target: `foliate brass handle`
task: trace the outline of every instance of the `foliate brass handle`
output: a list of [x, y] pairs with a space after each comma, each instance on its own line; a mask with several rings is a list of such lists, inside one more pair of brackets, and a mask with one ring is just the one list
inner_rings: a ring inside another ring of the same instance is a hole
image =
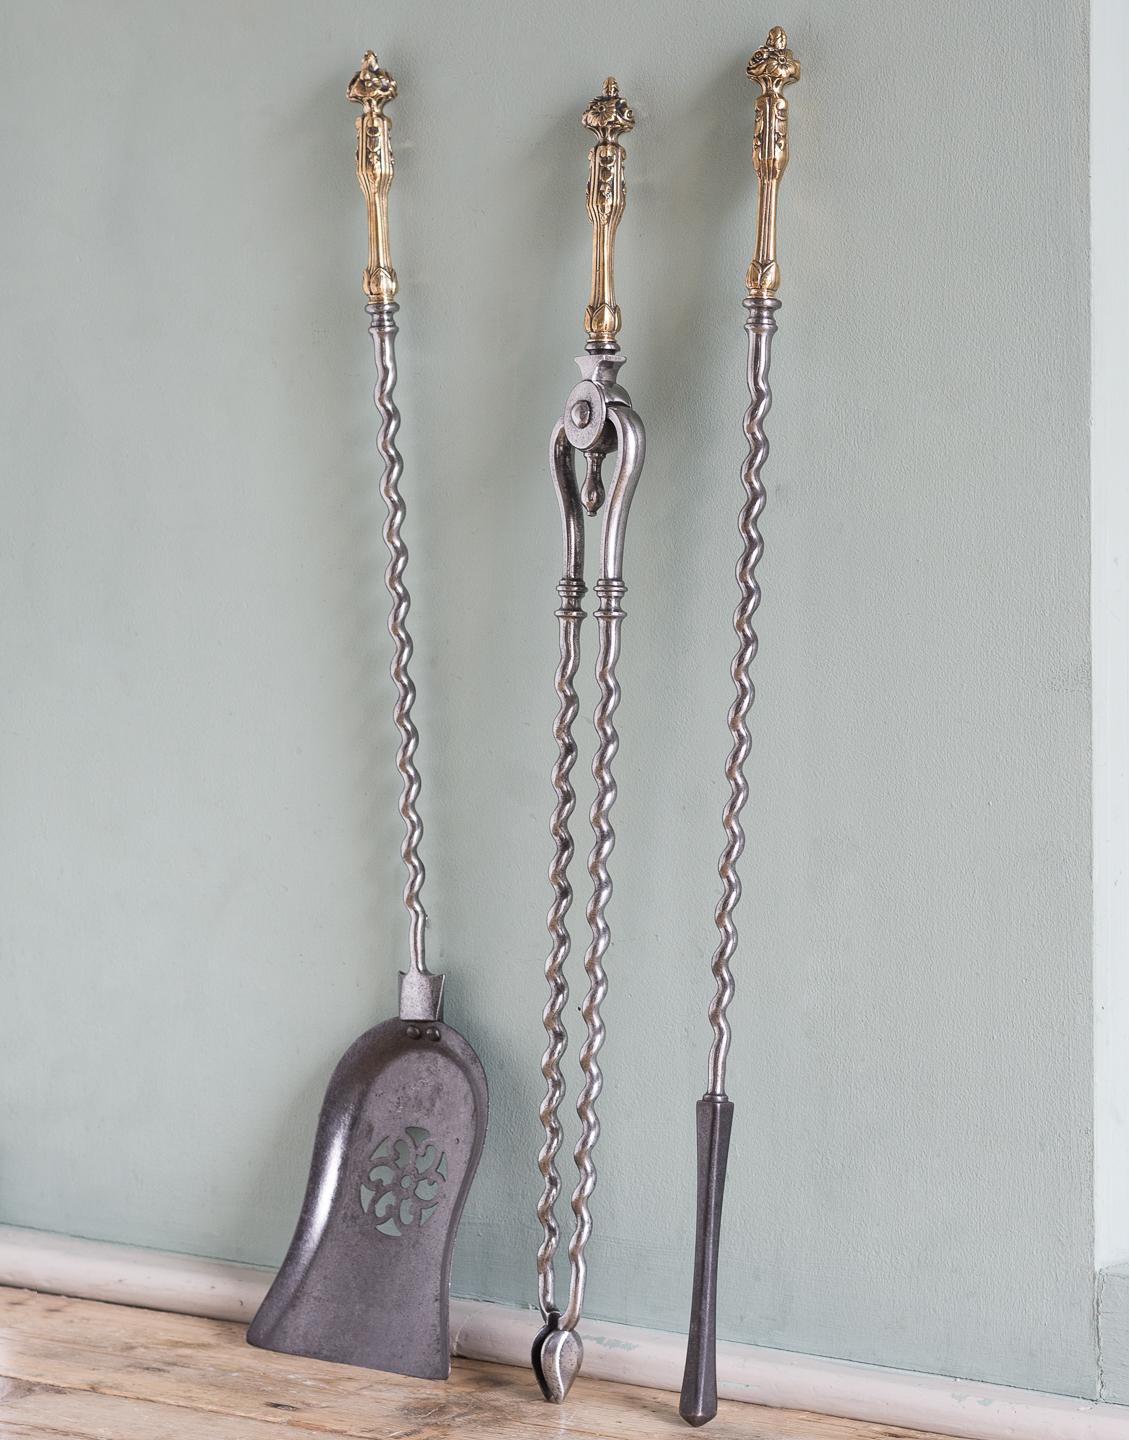
[[777, 193], [779, 182], [788, 161], [788, 102], [783, 94], [784, 87], [800, 79], [800, 65], [788, 47], [786, 32], [776, 26], [770, 32], [764, 45], [754, 53], [747, 65], [747, 75], [759, 84], [762, 92], [756, 101], [752, 158], [758, 178], [758, 203], [755, 246], [746, 277], [748, 295], [753, 298], [772, 298], [779, 286], [780, 274], [775, 254]]
[[359, 70], [349, 83], [346, 98], [362, 106], [362, 114], [356, 119], [357, 141], [356, 164], [358, 179], [367, 204], [369, 255], [362, 282], [364, 292], [371, 303], [390, 303], [397, 291], [397, 280], [390, 258], [387, 199], [394, 173], [394, 163], [390, 140], [390, 121], [383, 109], [398, 93], [397, 83], [388, 71], [381, 68], [373, 51], [365, 51]]
[[620, 96], [617, 81], [609, 76], [604, 85], [602, 94], [591, 101], [581, 118], [582, 124], [597, 135], [597, 142], [589, 153], [589, 176], [587, 190], [587, 210], [593, 226], [592, 281], [590, 301], [585, 312], [584, 325], [590, 342], [605, 343], [613, 342], [621, 326], [620, 310], [615, 300], [613, 267], [614, 235], [625, 208], [626, 190], [624, 175], [625, 151], [617, 137], [633, 129], [635, 121], [633, 111]]

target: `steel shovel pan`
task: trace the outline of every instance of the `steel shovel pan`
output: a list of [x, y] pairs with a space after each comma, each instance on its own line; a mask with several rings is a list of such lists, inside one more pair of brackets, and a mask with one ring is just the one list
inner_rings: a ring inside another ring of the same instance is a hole
[[449, 1373], [448, 1299], [453, 1248], [459, 1221], [483, 1146], [487, 1108], [486, 1078], [476, 1053], [457, 1031], [442, 1023], [420, 1024], [393, 1018], [364, 1033], [346, 1052], [333, 1074], [322, 1107], [308, 1185], [295, 1235], [282, 1267], [247, 1335], [252, 1344], [278, 1351], [428, 1378], [446, 1378]]

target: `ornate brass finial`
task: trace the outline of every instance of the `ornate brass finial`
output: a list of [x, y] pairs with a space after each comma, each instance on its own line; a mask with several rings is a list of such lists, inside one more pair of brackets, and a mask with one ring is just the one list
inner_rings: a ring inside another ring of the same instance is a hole
[[360, 68], [347, 87], [347, 98], [363, 107], [356, 121], [357, 137], [356, 165], [358, 179], [367, 204], [369, 255], [362, 282], [364, 293], [372, 303], [391, 303], [397, 289], [397, 278], [390, 262], [387, 199], [394, 173], [394, 163], [389, 134], [391, 122], [384, 112], [384, 106], [398, 95], [397, 83], [390, 73], [380, 67], [375, 52], [365, 51]]
[[788, 47], [786, 32], [776, 26], [770, 32], [765, 43], [749, 60], [746, 73], [761, 86], [762, 93], [756, 100], [752, 158], [758, 178], [758, 203], [755, 244], [746, 279], [749, 297], [770, 299], [779, 287], [780, 273], [775, 256], [777, 192], [780, 178], [788, 162], [788, 103], [783, 94], [784, 87], [800, 79], [800, 65]]
[[608, 77], [604, 84], [602, 94], [592, 100], [582, 116], [582, 125], [597, 133], [601, 143], [615, 143], [619, 135], [632, 130], [635, 122], [633, 111], [620, 96], [618, 83], [614, 77]]
[[590, 342], [607, 343], [613, 341], [621, 326], [621, 314], [614, 295], [613, 257], [615, 231], [624, 212], [626, 192], [624, 175], [625, 151], [617, 138], [634, 127], [635, 119], [630, 106], [621, 97], [616, 79], [609, 76], [604, 85], [602, 94], [591, 101], [581, 118], [582, 124], [596, 134], [597, 142], [589, 153], [589, 176], [587, 190], [587, 210], [593, 226], [593, 245], [591, 298], [585, 312], [584, 323]]

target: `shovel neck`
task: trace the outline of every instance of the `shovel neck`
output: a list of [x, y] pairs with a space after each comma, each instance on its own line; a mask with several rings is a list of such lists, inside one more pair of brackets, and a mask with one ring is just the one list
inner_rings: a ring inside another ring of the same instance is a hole
[[399, 1004], [399, 1017], [402, 1021], [423, 1023], [438, 1022], [443, 1020], [444, 976], [431, 973], [422, 966], [413, 963], [407, 971], [400, 974]]

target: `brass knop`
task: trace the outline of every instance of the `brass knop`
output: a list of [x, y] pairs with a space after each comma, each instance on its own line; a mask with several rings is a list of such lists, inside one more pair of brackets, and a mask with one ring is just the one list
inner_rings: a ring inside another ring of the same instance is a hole
[[625, 151], [617, 137], [633, 129], [635, 121], [633, 111], [620, 96], [616, 79], [609, 76], [604, 85], [602, 94], [591, 101], [581, 118], [582, 124], [596, 134], [597, 142], [589, 153], [589, 176], [587, 188], [587, 210], [593, 226], [592, 279], [590, 300], [585, 312], [584, 325], [590, 342], [613, 342], [621, 326], [621, 314], [614, 295], [614, 235], [625, 208], [626, 187], [624, 177]]
[[372, 303], [391, 303], [397, 289], [397, 279], [390, 258], [387, 201], [394, 173], [394, 163], [390, 140], [390, 121], [383, 109], [398, 93], [397, 83], [388, 71], [380, 67], [375, 52], [365, 51], [359, 70], [349, 83], [347, 98], [363, 107], [356, 121], [357, 137], [356, 163], [357, 175], [367, 205], [369, 254], [362, 281], [364, 293]]
[[756, 101], [752, 158], [758, 178], [758, 203], [754, 252], [747, 272], [746, 283], [749, 296], [755, 298], [772, 298], [779, 286], [780, 273], [775, 254], [777, 194], [779, 182], [788, 161], [788, 102], [783, 94], [784, 87], [800, 79], [800, 66], [787, 44], [786, 31], [776, 26], [770, 32], [764, 45], [754, 53], [747, 65], [747, 75], [760, 85], [762, 92]]

